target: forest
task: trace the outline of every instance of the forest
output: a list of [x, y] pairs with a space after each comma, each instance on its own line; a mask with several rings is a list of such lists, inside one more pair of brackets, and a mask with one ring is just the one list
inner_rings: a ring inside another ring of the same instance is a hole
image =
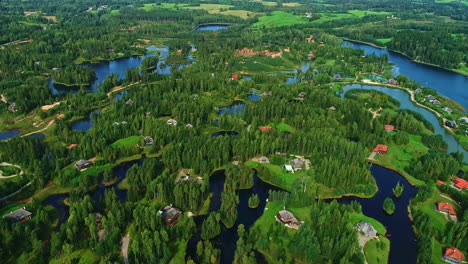
[[[126, 258], [131, 263], [374, 263], [370, 256], [378, 251], [389, 255], [389, 240], [381, 236], [382, 242], [370, 242], [375, 248], [360, 246], [356, 219], [372, 221], [380, 231], [386, 227], [366, 215], [358, 202], [346, 203], [348, 197], [370, 198], [380, 191], [369, 167], [375, 164], [395, 170], [419, 190], [409, 205], [417, 241], [417, 263], [432, 263], [440, 259], [441, 249], [451, 246], [467, 253], [468, 193], [449, 187], [453, 175], [466, 178], [467, 167], [462, 153], [447, 153], [448, 144], [421, 114], [403, 108], [397, 100], [381, 92], [356, 89], [340, 95], [346, 85], [362, 82], [366, 74], [375, 74], [390, 80], [392, 65], [386, 56], [364, 56], [363, 51], [343, 46], [343, 37], [378, 44], [377, 39], [392, 38], [385, 45], [415, 59], [453, 69], [463, 68], [466, 63], [466, 6], [459, 3], [436, 4], [432, 1], [396, 1], [358, 1], [334, 0], [325, 5], [319, 1], [283, 1], [272, 4], [242, 1], [128, 1], [24, 1], [20, 4], [8, 0], [0, 2], [0, 134], [17, 131], [19, 135], [0, 141], [0, 161], [19, 166], [25, 174], [0, 180], [0, 211], [3, 215], [23, 207], [33, 214], [24, 224], [0, 218], [0, 258], [7, 263], [122, 263]], [[452, 222], [430, 210], [444, 195], [457, 202], [458, 222]], [[399, 183], [381, 207], [390, 214], [399, 209], [397, 200], [407, 192]], [[299, 20], [277, 28], [273, 23], [255, 26], [264, 17], [274, 17], [285, 11]], [[290, 209], [301, 223], [299, 229], [291, 229], [274, 219], [275, 214]], [[138, 66], [101, 76], [99, 70], [116, 68], [115, 62], [138, 61]], [[396, 80], [410, 90], [423, 88], [424, 94], [435, 92], [399, 75]], [[368, 157], [377, 144], [389, 145], [389, 152], [370, 161]], [[201, 27], [214, 25], [229, 28], [217, 31], [197, 31]], [[81, 159], [91, 162], [88, 169], [77, 168]], [[354, 10], [372, 10], [373, 14], [359, 16]], [[392, 133], [383, 128], [389, 123], [397, 128]], [[442, 23], [416, 23], [423, 20], [440, 21], [445, 17]], [[340, 20], [334, 17], [345, 13], [351, 15]], [[398, 19], [388, 18], [386, 12], [398, 15]], [[232, 238], [228, 246], [222, 238]], [[312, 17], [302, 19], [309, 11]], [[57, 90], [54, 85], [67, 87]]]

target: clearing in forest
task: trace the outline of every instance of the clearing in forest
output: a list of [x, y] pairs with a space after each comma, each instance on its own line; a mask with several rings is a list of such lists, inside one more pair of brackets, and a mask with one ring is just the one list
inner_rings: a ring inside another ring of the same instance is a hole
[[287, 26], [296, 24], [300, 24], [307, 23], [308, 21], [305, 17], [301, 16], [294, 15], [294, 14], [282, 11], [275, 11], [274, 13], [273, 11], [271, 16], [266, 16], [260, 17], [258, 22], [254, 24], [253, 23], [253, 27], [259, 27], [263, 26], [268, 27], [276, 27]]

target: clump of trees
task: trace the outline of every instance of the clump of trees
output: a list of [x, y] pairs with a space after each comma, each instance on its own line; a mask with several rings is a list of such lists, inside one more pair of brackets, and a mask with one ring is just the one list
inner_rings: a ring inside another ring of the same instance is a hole
[[395, 205], [392, 199], [388, 197], [384, 200], [383, 207], [383, 209], [387, 214], [392, 215], [395, 211]]

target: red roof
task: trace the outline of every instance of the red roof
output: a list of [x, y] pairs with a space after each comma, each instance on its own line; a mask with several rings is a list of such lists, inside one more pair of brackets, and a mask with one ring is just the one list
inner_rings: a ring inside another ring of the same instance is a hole
[[452, 205], [446, 202], [439, 202], [437, 206], [438, 206], [438, 211], [445, 212], [451, 215], [456, 215], [456, 211], [454, 209]]
[[384, 129], [388, 131], [393, 131], [394, 130], [394, 126], [390, 125], [386, 125], [385, 124]]
[[465, 180], [461, 178], [455, 178], [454, 180], [453, 178], [453, 183], [454, 181], [455, 185], [453, 185], [459, 189], [468, 189], [468, 181]]
[[233, 79], [238, 79], [239, 77], [239, 75], [238, 74], [234, 74], [230, 77]]
[[72, 144], [69, 146], [65, 148], [69, 149], [72, 149], [78, 146], [78, 144]]
[[444, 255], [445, 258], [451, 258], [456, 259], [459, 263], [463, 263], [462, 262], [464, 255], [456, 248], [447, 248]]
[[387, 152], [388, 150], [388, 146], [382, 144], [378, 144], [373, 150], [375, 152]]
[[437, 184], [445, 184], [445, 182], [440, 180], [437, 180]]
[[262, 128], [261, 126], [261, 131], [264, 132], [274, 129], [270, 126], [263, 126]]

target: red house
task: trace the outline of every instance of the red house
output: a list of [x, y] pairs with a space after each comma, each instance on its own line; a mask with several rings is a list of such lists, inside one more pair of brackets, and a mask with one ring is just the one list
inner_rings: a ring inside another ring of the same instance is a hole
[[373, 150], [373, 152], [376, 152], [381, 155], [385, 155], [386, 154], [388, 150], [388, 146], [382, 144], [378, 144]]
[[461, 178], [456, 178], [452, 180], [454, 184], [455, 187], [461, 190], [464, 190], [468, 189], [468, 181], [465, 180]]
[[456, 216], [456, 212], [451, 204], [450, 204], [446, 202], [439, 202], [437, 205], [437, 210], [441, 212]]
[[239, 75], [237, 74], [233, 74], [231, 77], [231, 79], [239, 79]]
[[443, 259], [451, 263], [462, 263], [464, 256], [457, 248], [447, 248], [444, 255]]
[[78, 146], [78, 144], [71, 144], [70, 146], [66, 147], [68, 150], [72, 149]]
[[440, 180], [437, 180], [437, 184], [443, 185], [444, 183], [445, 185], [445, 182]]
[[390, 131], [394, 131], [394, 126], [390, 125], [385, 125], [384, 128], [385, 130]]
[[273, 129], [271, 126], [263, 126], [262, 128], [261, 126], [261, 131], [264, 132], [265, 132], [269, 131]]

